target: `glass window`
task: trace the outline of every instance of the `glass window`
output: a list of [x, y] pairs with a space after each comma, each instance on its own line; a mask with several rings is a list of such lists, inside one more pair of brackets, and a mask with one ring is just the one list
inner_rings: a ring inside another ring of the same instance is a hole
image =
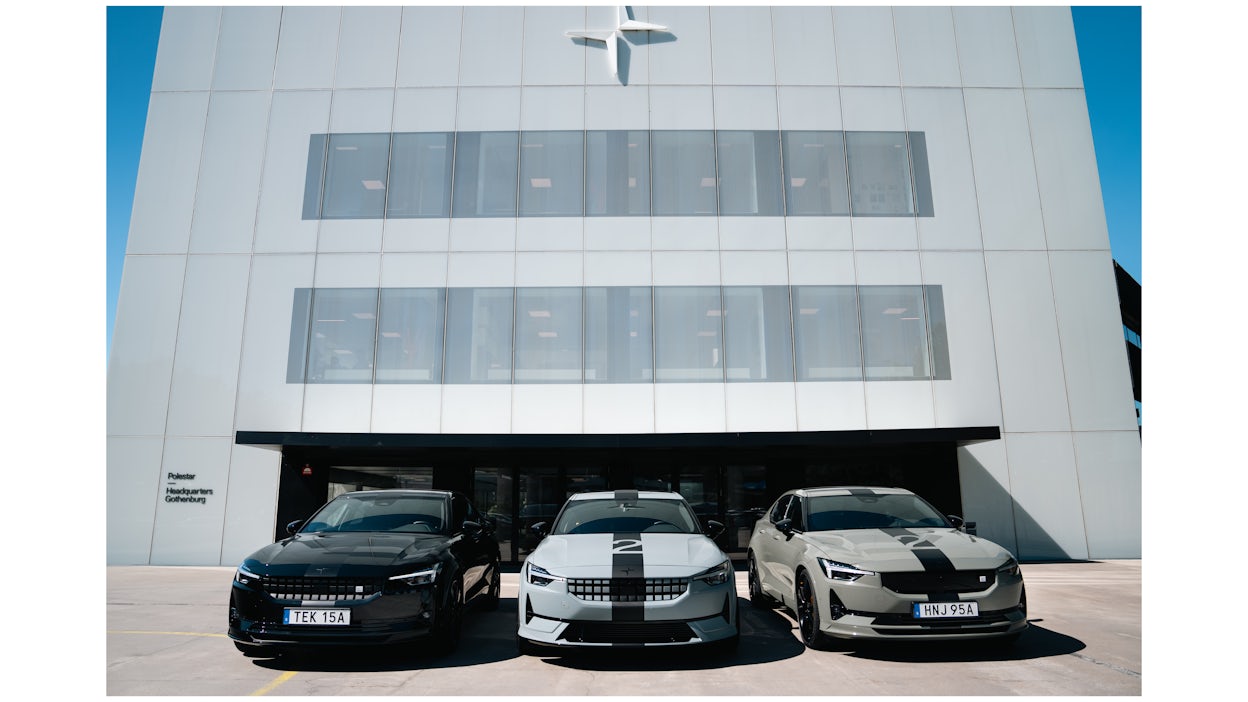
[[449, 384], [458, 383], [511, 383], [512, 320], [513, 316], [513, 288], [452, 288], [447, 291], [447, 321], [444, 382]]
[[789, 304], [789, 288], [785, 286], [761, 287], [723, 287], [726, 378], [728, 382], [748, 381], [793, 382], [793, 372]]
[[951, 380], [951, 371], [943, 299], [943, 291], [941, 286], [925, 286], [924, 290], [926, 298], [927, 324], [929, 330], [932, 359], [933, 378], [940, 380]]
[[287, 368], [287, 383], [305, 383], [307, 368], [312, 289], [300, 288], [294, 291]]
[[622, 216], [650, 214], [650, 137], [648, 131], [590, 131], [586, 133], [586, 200], [585, 207], [587, 216]]
[[543, 131], [522, 133], [520, 145], [520, 165], [519, 216], [581, 216], [584, 179], [584, 134], [580, 131]]
[[862, 380], [857, 295], [855, 286], [794, 286], [792, 305], [797, 381]]
[[890, 216], [914, 214], [914, 208], [908, 152], [908, 140], [905, 132], [846, 132], [846, 147], [853, 216]]
[[307, 383], [371, 383], [373, 378], [375, 327], [378, 298], [378, 289], [319, 289], [314, 292]]
[[909, 132], [908, 136], [917, 214], [923, 217], [934, 217], [934, 208], [926, 149], [925, 132]]
[[647, 287], [602, 287], [585, 289], [585, 383], [622, 383], [651, 382], [653, 378], [653, 353], [651, 327], [651, 289]]
[[306, 171], [302, 219], [309, 220], [319, 219], [321, 215], [321, 202], [328, 135], [324, 134], [312, 134], [309, 140], [308, 164]]
[[922, 379], [931, 377], [924, 309], [923, 290], [921, 286], [864, 286], [859, 288], [860, 313], [865, 374], [866, 380]]
[[716, 133], [719, 216], [747, 215], [778, 216], [784, 214], [780, 189], [781, 183], [778, 133], [774, 131], [720, 131]]
[[786, 214], [791, 216], [849, 215], [849, 197], [845, 158], [844, 133], [837, 131], [782, 131]]
[[664, 499], [637, 499], [626, 503], [616, 498], [575, 500], [569, 501], [561, 512], [551, 534], [598, 534], [627, 532], [650, 533], [676, 533], [691, 534], [701, 532], [696, 519], [684, 500]]
[[517, 190], [518, 132], [459, 132], [456, 137], [455, 166], [452, 217], [514, 217], [516, 213]]
[[581, 342], [582, 312], [581, 308], [582, 288], [519, 288], [516, 294], [515, 349], [515, 383], [580, 383], [582, 376], [581, 367], [582, 357]]
[[691, 215], [717, 215], [716, 193], [717, 187], [715, 163], [714, 134], [710, 131], [652, 131], [652, 175], [653, 215], [658, 216]]
[[385, 204], [390, 134], [330, 134], [327, 155], [322, 217], [326, 219], [347, 218], [383, 218]]
[[719, 287], [662, 287], [654, 289], [654, 325], [656, 382], [724, 382], [722, 326], [722, 306]]
[[453, 134], [445, 132], [428, 133], [395, 133], [392, 141], [389, 184], [390, 194], [387, 200], [386, 216], [390, 218], [450, 217], [450, 189], [453, 146]]
[[440, 383], [441, 379], [445, 305], [445, 289], [381, 289], [380, 296], [376, 383]]

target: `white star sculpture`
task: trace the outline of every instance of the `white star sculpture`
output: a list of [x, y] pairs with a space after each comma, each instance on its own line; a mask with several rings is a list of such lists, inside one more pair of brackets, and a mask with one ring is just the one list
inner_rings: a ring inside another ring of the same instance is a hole
[[613, 77], [619, 79], [618, 60], [618, 41], [623, 38], [623, 33], [627, 31], [669, 31], [665, 26], [636, 20], [628, 17], [625, 6], [618, 6], [618, 20], [616, 29], [598, 30], [570, 30], [565, 32], [565, 36], [572, 38], [581, 38], [589, 40], [604, 42], [607, 50], [608, 63]]

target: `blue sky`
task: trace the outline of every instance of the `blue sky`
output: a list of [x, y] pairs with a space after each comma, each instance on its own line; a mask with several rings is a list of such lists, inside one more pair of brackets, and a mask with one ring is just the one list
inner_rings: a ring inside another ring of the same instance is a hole
[[[1126, 271], [1142, 283], [1141, 240], [1141, 12], [1138, 6], [1085, 6], [1072, 9], [1113, 255]], [[161, 7], [109, 6], [107, 16], [107, 348], [111, 348], [111, 340], [145, 120], [162, 11]]]

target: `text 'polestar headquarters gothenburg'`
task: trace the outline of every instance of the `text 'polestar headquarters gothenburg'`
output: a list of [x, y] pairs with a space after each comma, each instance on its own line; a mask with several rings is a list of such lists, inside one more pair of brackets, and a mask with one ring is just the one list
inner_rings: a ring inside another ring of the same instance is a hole
[[468, 605], [478, 603], [490, 610], [498, 606], [500, 592], [499, 547], [491, 525], [462, 494], [433, 490], [369, 490], [342, 494], [325, 504], [308, 520], [287, 525], [292, 536], [254, 552], [239, 565], [231, 590], [228, 635], [246, 655], [262, 655], [300, 648], [354, 644], [399, 644], [427, 639], [438, 653], [453, 650], [459, 640], [463, 614]]
[[730, 560], [711, 539], [723, 526], [709, 521], [706, 534], [689, 504], [678, 493], [619, 490], [571, 495], [550, 527], [540, 523], [533, 528], [545, 537], [524, 563], [520, 578], [517, 643], [522, 654], [538, 655], [574, 648], [621, 646], [673, 646], [700, 644], [731, 650], [740, 638], [734, 570]]
[[802, 641], [812, 649], [828, 642], [827, 638], [893, 640], [996, 638], [1010, 644], [1027, 628], [1025, 587], [1017, 560], [1003, 547], [973, 534], [974, 524], [944, 515], [914, 493], [904, 489], [872, 487], [825, 487], [791, 490], [783, 494], [754, 526], [747, 555], [750, 600], [759, 607], [781, 604], [795, 612]]

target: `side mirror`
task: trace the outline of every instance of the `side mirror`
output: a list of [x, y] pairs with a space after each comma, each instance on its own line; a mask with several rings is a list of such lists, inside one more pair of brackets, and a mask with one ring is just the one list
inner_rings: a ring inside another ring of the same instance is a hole
[[287, 533], [293, 536], [304, 523], [304, 520], [295, 520], [288, 523], [285, 528]]
[[793, 532], [792, 520], [790, 518], [786, 518], [775, 523], [776, 529], [787, 536], [791, 536]]
[[725, 525], [715, 520], [707, 520], [704, 532], [712, 540], [717, 539], [725, 530]]
[[958, 515], [948, 515], [948, 518], [955, 528], [962, 529], [966, 534], [975, 535], [977, 523], [973, 521], [966, 521]]
[[547, 524], [544, 522], [537, 522], [529, 527], [530, 532], [540, 538], [544, 538], [547, 534]]
[[475, 521], [467, 520], [463, 522], [462, 527], [463, 531], [472, 538], [475, 539], [479, 538], [484, 532], [484, 528], [482, 524]]

